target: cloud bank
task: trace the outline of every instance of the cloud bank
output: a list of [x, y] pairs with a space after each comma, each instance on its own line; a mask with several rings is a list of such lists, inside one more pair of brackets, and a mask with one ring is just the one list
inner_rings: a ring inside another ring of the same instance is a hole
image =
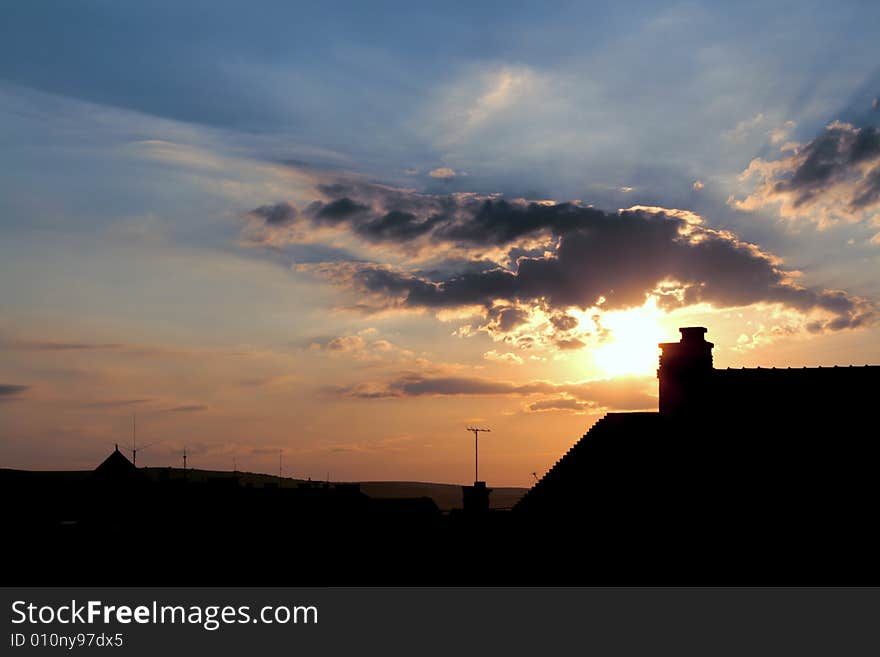
[[[652, 297], [664, 311], [704, 303], [720, 309], [758, 304], [777, 304], [801, 313], [810, 332], [860, 327], [873, 318], [871, 304], [844, 291], [803, 286], [797, 282], [798, 273], [784, 268], [778, 258], [730, 232], [711, 228], [696, 214], [681, 210], [641, 206], [610, 213], [578, 202], [527, 201], [466, 193], [437, 195], [367, 183], [347, 182], [319, 185], [321, 197], [300, 212], [286, 202], [257, 208], [246, 216], [250, 225], [259, 221], [261, 230], [273, 232], [271, 244], [314, 238], [323, 231], [352, 238], [361, 253], [348, 259], [302, 264], [297, 268], [358, 293], [362, 310], [427, 310], [437, 312], [479, 308], [497, 333], [506, 333], [525, 321], [534, 308], [563, 323], [567, 308], [612, 310], [639, 307]], [[851, 133], [839, 127], [832, 141], [848, 136], [846, 161], [869, 162], [877, 149], [875, 133]], [[806, 172], [786, 183], [790, 195], [799, 184], [809, 200]], [[870, 203], [874, 192], [863, 190], [853, 202]], [[801, 170], [821, 170], [804, 155]], [[560, 347], [583, 346], [562, 335]]]

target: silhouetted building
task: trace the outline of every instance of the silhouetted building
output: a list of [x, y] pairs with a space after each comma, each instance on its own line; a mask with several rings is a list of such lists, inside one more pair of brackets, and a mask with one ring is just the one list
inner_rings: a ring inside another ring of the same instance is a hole
[[702, 327], [681, 327], [681, 342], [659, 344], [662, 351], [658, 372], [659, 386], [659, 412], [663, 415], [682, 419], [712, 416], [717, 421], [734, 413], [752, 418], [768, 414], [792, 421], [806, 412], [828, 412], [862, 415], [870, 408], [880, 382], [880, 366], [793, 368], [771, 368], [713, 369], [712, 343], [705, 340], [706, 329]]
[[87, 488], [92, 494], [103, 500], [103, 505], [107, 507], [115, 507], [122, 504], [125, 497], [131, 495], [140, 493], [149, 486], [150, 481], [119, 449], [117, 445], [113, 452], [91, 473], [87, 480]]
[[94, 470], [91, 477], [92, 481], [110, 484], [117, 484], [143, 480], [142, 474], [137, 470], [136, 466], [121, 453], [117, 445], [112, 453], [100, 464]]
[[466, 513], [484, 513], [489, 511], [490, 506], [489, 499], [492, 489], [487, 488], [485, 481], [475, 481], [473, 486], [462, 486], [463, 510]]
[[[880, 366], [847, 367], [715, 369], [705, 327], [681, 328], [681, 342], [660, 344], [659, 412], [608, 413], [560, 458], [513, 509], [517, 517], [530, 522], [553, 524], [555, 532], [587, 531], [595, 548], [635, 566], [648, 558], [704, 569], [706, 559], [727, 559], [724, 568], [766, 573], [772, 562], [779, 573], [788, 568], [817, 568], [826, 574], [836, 568], [862, 568], [875, 562], [867, 554], [878, 547], [876, 539], [869, 538], [878, 503], [876, 472], [880, 448], [876, 439], [876, 395], [880, 387]], [[834, 565], [815, 566], [818, 558], [832, 558]]]

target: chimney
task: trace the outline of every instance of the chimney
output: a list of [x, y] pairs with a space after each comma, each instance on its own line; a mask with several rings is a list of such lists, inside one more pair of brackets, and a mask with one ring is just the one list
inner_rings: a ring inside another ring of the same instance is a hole
[[674, 416], [697, 415], [706, 408], [708, 397], [708, 385], [713, 369], [712, 352], [713, 344], [705, 340], [706, 327], [680, 327], [681, 338], [679, 342], [658, 344], [661, 350], [660, 363], [657, 373], [659, 381], [659, 410], [662, 415]]
[[462, 486], [463, 500], [463, 511], [468, 514], [487, 513], [490, 507], [489, 502], [489, 497], [492, 490], [487, 488], [485, 481], [475, 481], [473, 486]]

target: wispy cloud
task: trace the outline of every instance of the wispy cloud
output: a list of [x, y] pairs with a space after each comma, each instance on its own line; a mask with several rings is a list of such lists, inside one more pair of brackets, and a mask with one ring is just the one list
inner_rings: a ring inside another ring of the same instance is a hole
[[0, 402], [7, 401], [20, 398], [22, 394], [32, 387], [28, 385], [16, 384], [0, 384]]
[[163, 412], [174, 413], [187, 413], [208, 411], [209, 406], [204, 404], [185, 404], [164, 409]]
[[155, 400], [149, 398], [139, 398], [135, 399], [118, 399], [99, 401], [86, 403], [81, 405], [82, 408], [112, 408], [147, 404]]
[[120, 343], [101, 343], [79, 342], [70, 342], [47, 340], [0, 339], [0, 349], [24, 351], [94, 351], [120, 350], [128, 346]]
[[656, 380], [651, 377], [627, 377], [568, 383], [557, 383], [539, 380], [521, 383], [471, 376], [433, 376], [416, 373], [409, 373], [385, 382], [370, 382], [332, 389], [336, 394], [365, 399], [420, 397], [427, 396], [525, 396], [555, 394], [581, 403], [578, 407], [603, 408], [622, 410], [636, 410], [656, 408]]

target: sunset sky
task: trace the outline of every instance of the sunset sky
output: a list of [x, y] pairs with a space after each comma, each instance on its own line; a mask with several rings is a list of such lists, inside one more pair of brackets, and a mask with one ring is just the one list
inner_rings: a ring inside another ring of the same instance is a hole
[[140, 465], [180, 465], [183, 445], [195, 467], [277, 472], [280, 449], [286, 475], [341, 480], [413, 480], [464, 483], [473, 478], [473, 423], [493, 430], [481, 439], [481, 476], [492, 485], [530, 485], [604, 412], [656, 408], [657, 342], [678, 340], [678, 326], [706, 325], [718, 367], [880, 364], [880, 45], [880, 3], [508, 3], [162, 2], [5, 2], [0, 20], [0, 468], [93, 468], [117, 443], [130, 443], [132, 415], [137, 414]]

